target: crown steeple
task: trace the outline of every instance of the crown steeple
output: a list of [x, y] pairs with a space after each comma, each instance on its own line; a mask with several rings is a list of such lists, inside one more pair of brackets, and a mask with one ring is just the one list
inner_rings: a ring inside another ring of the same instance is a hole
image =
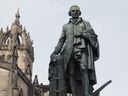
[[[0, 57], [2, 60], [10, 63], [12, 61], [12, 57], [17, 57], [15, 59], [15, 60], [18, 66], [22, 71], [24, 73], [26, 73], [27, 77], [31, 80], [32, 67], [34, 59], [34, 49], [32, 44], [33, 44], [31, 39], [30, 36], [27, 31], [24, 27], [24, 26], [21, 25], [20, 18], [20, 13], [18, 8], [17, 11], [15, 15], [14, 21], [10, 27], [7, 26], [6, 30], [5, 31], [7, 32], [3, 32], [3, 29], [0, 29]], [[12, 55], [12, 53], [14, 49], [15, 46], [16, 48], [17, 53], [15, 53], [15, 56]], [[27, 69], [27, 74], [26, 72]]]
[[19, 9], [18, 7], [17, 12], [15, 15], [16, 20], [15, 18], [15, 24], [20, 25], [20, 19], [19, 21], [20, 15]]
[[16, 18], [20, 18], [20, 16], [19, 7], [17, 10], [16, 16], [15, 14]]

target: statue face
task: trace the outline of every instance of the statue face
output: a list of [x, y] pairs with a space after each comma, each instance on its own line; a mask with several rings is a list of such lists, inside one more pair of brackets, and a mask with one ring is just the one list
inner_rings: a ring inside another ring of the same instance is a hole
[[71, 13], [72, 18], [78, 18], [79, 16], [79, 10], [72, 10]]
[[70, 9], [70, 16], [72, 16], [72, 18], [78, 18], [80, 15], [80, 8], [77, 6], [72, 6]]

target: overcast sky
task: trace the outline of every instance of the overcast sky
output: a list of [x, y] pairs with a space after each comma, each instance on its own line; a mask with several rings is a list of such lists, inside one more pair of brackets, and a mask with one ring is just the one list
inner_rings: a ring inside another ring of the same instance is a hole
[[98, 84], [94, 87], [97, 88], [104, 83], [109, 80], [110, 80], [114, 81], [101, 92], [101, 96], [128, 96], [128, 41], [128, 0], [0, 0], [0, 26], [1, 28], [2, 26], [5, 31], [8, 24], [10, 27], [15, 18], [15, 14], [18, 7], [20, 10], [21, 18], [20, 18], [22, 25], [26, 27], [26, 29], [30, 34], [31, 38], [34, 42], [33, 43], [35, 54], [35, 60], [33, 66], [33, 77], [36, 73], [38, 76], [39, 82], [44, 84], [48, 84], [48, 71], [49, 57], [57, 43], [60, 36], [63, 24], [67, 23], [69, 20], [68, 12], [70, 6], [76, 4], [80, 6], [82, 13], [82, 18], [90, 22], [95, 31], [98, 35], [100, 37], [98, 37], [100, 44], [100, 58], [96, 63], [96, 68]]

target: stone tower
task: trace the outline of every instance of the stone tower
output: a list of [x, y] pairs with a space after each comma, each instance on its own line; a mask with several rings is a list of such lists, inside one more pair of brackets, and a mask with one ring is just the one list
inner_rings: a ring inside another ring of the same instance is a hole
[[1, 27], [0, 34], [0, 59], [7, 62], [12, 63], [12, 57], [13, 59], [12, 54], [14, 50], [14, 47], [16, 51], [15, 56], [16, 54], [17, 58], [13, 63], [17, 63], [18, 67], [22, 70], [22, 72], [26, 74], [26, 75], [31, 81], [32, 72], [32, 68], [34, 60], [34, 52], [32, 44], [33, 43], [30, 37], [29, 33], [27, 33], [25, 28], [22, 28], [22, 24], [21, 26], [20, 22], [19, 18], [20, 19], [19, 9], [15, 15], [15, 20], [12, 24], [10, 30], [7, 26], [6, 32], [3, 32], [3, 30]]
[[7, 27], [6, 31], [2, 31], [4, 30], [1, 28], [0, 33], [0, 96], [48, 96], [48, 94], [49, 86], [47, 85], [39, 84], [37, 75], [36, 75], [34, 80], [32, 83], [32, 70], [34, 59], [34, 52], [33, 43], [28, 32], [27, 32], [25, 28], [24, 29], [20, 23], [20, 18], [19, 9], [15, 15], [15, 21], [12, 23], [11, 28]]
[[32, 45], [32, 41], [29, 35], [26, 31], [24, 27], [23, 29], [19, 19], [20, 17], [19, 10], [17, 10], [17, 12], [15, 15], [15, 20], [12, 24], [10, 29], [8, 26], [5, 32], [4, 33], [2, 28], [1, 27], [0, 34], [0, 82], [0, 96], [33, 96], [33, 92], [32, 77], [32, 68], [34, 60], [34, 50]]

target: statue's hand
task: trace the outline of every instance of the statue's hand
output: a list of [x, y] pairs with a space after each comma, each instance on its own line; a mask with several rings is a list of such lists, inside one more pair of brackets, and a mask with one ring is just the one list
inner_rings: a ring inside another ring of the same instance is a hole
[[83, 32], [83, 37], [87, 39], [88, 39], [88, 35], [87, 32]]
[[87, 40], [89, 40], [89, 38], [88, 31], [84, 30], [81, 32], [79, 33], [81, 33], [81, 37], [82, 37]]
[[82, 32], [78, 32], [73, 35], [76, 37], [82, 37], [83, 36]]
[[53, 54], [49, 57], [51, 57], [51, 61], [54, 62], [58, 62], [56, 61], [60, 59], [61, 57], [62, 59], [62, 56], [58, 54]]

